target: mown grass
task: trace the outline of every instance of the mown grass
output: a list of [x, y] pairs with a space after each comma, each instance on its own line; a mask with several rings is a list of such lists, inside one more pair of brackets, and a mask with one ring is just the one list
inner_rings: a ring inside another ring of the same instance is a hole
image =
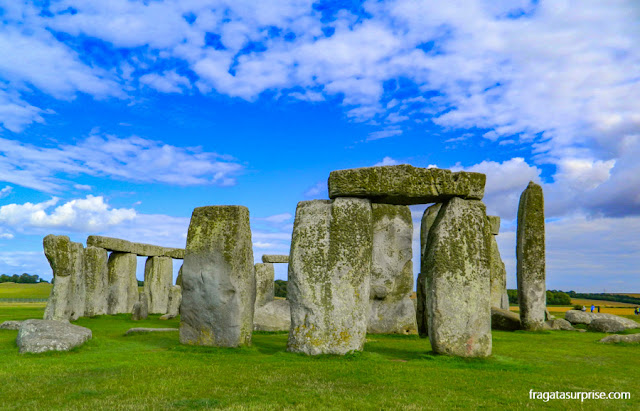
[[[126, 330], [133, 327], [178, 327], [179, 320], [161, 321], [155, 316], [140, 322], [131, 321], [129, 314], [80, 319], [76, 324], [91, 328], [95, 338], [71, 352], [34, 355], [19, 355], [15, 343], [16, 331], [0, 330], [0, 409], [210, 409], [214, 408], [271, 409], [291, 408], [310, 409], [386, 409], [515, 408], [544, 407], [558, 409], [637, 409], [640, 405], [640, 346], [597, 344], [604, 334], [569, 332], [528, 333], [524, 332], [493, 332], [493, 357], [472, 360], [432, 355], [428, 341], [413, 336], [369, 335], [364, 352], [342, 357], [329, 356], [311, 357], [285, 352], [287, 333], [254, 333], [252, 348], [226, 349], [179, 345], [178, 333], [123, 336]], [[540, 391], [623, 391], [631, 393], [631, 400], [543, 401], [529, 399], [529, 389]], [[43, 308], [1, 305], [0, 322], [9, 319], [41, 318]]]
[[6, 283], [0, 283], [0, 299], [7, 298], [48, 298], [51, 292], [52, 284], [46, 283], [24, 284], [8, 282]]

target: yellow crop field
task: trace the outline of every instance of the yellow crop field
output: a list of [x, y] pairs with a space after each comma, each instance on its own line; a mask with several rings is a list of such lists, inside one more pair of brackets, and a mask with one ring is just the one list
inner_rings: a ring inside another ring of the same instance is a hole
[[51, 291], [52, 285], [48, 283], [24, 284], [10, 282], [5, 283], [0, 283], [0, 298], [31, 298], [35, 299], [48, 298]]
[[609, 301], [598, 300], [580, 299], [572, 299], [571, 301], [573, 305], [577, 304], [584, 305], [589, 309], [591, 304], [596, 306], [607, 307], [636, 307], [639, 305], [629, 303]]
[[640, 293], [617, 293], [614, 295], [622, 295], [636, 298], [640, 298]]

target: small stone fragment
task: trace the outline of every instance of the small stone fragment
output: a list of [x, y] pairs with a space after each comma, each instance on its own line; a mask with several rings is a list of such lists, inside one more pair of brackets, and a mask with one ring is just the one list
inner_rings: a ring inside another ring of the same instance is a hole
[[175, 285], [170, 287], [169, 292], [169, 297], [168, 310], [166, 315], [170, 318], [174, 318], [178, 316], [182, 299], [182, 289], [180, 285]]
[[20, 353], [40, 353], [50, 351], [67, 351], [83, 344], [92, 337], [91, 329], [71, 324], [67, 321], [43, 320], [25, 320], [20, 327], [16, 341]]
[[132, 320], [137, 321], [147, 319], [149, 313], [148, 298], [145, 292], [139, 294], [139, 301], [134, 304], [132, 312]]
[[179, 328], [148, 328], [138, 327], [136, 328], [132, 328], [128, 330], [125, 332], [125, 336], [133, 334], [159, 333], [175, 332], [179, 332]]
[[15, 321], [9, 320], [11, 321], [6, 321], [1, 324], [0, 325], [0, 329], [9, 330], [18, 330], [20, 327], [23, 321]]
[[635, 334], [623, 335], [614, 334], [603, 338], [598, 342], [605, 343], [640, 343], [640, 332]]
[[575, 331], [575, 329], [571, 324], [571, 323], [564, 319], [550, 319], [552, 320], [547, 320], [546, 323], [551, 330], [560, 330]]
[[501, 220], [499, 216], [487, 216], [487, 218], [490, 228], [491, 234], [495, 236], [499, 234], [499, 232]]

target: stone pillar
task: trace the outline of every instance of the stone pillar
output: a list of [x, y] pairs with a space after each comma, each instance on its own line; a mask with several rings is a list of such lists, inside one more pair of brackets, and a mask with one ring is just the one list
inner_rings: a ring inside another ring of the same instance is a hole
[[117, 252], [112, 252], [109, 257], [108, 262], [108, 274], [109, 290], [107, 304], [107, 311], [109, 315], [124, 313], [131, 313], [133, 309], [133, 305], [138, 301], [138, 285], [136, 277], [137, 259], [136, 254]]
[[168, 307], [167, 314], [173, 318], [179, 315], [179, 311], [182, 299], [182, 291], [181, 286], [177, 285], [172, 285], [169, 290], [169, 302]]
[[291, 325], [287, 349], [291, 352], [301, 352], [309, 355], [328, 354], [342, 355], [352, 351], [362, 350], [365, 341], [368, 318], [373, 235], [371, 206], [370, 200], [343, 197], [330, 201], [319, 200], [300, 202], [297, 207], [292, 238], [289, 264], [288, 298], [291, 304]]
[[422, 268], [426, 267], [425, 252], [427, 245], [429, 232], [443, 203], [437, 203], [425, 209], [421, 222], [420, 239], [420, 248], [421, 252], [420, 257], [421, 267], [421, 272], [418, 274], [416, 290], [416, 296], [417, 302], [416, 307], [416, 313], [418, 332], [421, 338], [428, 338], [428, 315], [426, 307], [426, 296], [425, 292], [426, 276]]
[[490, 296], [490, 306], [493, 307], [509, 310], [508, 303], [505, 309], [504, 305], [503, 297], [506, 292], [506, 270], [505, 265], [501, 258], [498, 245], [495, 237], [499, 234], [500, 222], [500, 217], [496, 216], [488, 216], [487, 219], [492, 236], [491, 237], [491, 257]]
[[142, 292], [143, 293], [139, 293], [139, 300], [134, 305], [132, 311], [132, 320], [137, 321], [147, 319], [149, 312], [148, 297], [146, 293]]
[[154, 314], [167, 314], [169, 298], [169, 287], [171, 287], [173, 282], [173, 260], [169, 257], [154, 256], [147, 258], [145, 265], [144, 280], [144, 291], [147, 295], [149, 308], [149, 313]]
[[250, 345], [253, 328], [253, 319], [256, 291], [251, 234], [248, 208], [240, 206], [210, 206], [196, 208], [192, 215], [188, 232], [183, 268], [180, 334], [180, 342], [186, 344], [232, 347]]
[[413, 287], [412, 245], [413, 227], [411, 212], [407, 205], [372, 204], [373, 233], [372, 259], [370, 293], [370, 308], [367, 333], [380, 333], [417, 334], [416, 315], [416, 309], [410, 297]]
[[429, 316], [428, 325], [429, 338], [433, 350], [438, 353], [466, 357], [485, 357], [491, 354], [492, 341], [491, 336], [491, 315], [489, 302], [490, 290], [490, 232], [486, 220], [486, 208], [481, 201], [453, 198], [443, 204], [429, 232], [422, 272], [426, 274], [426, 283], [425, 290], [427, 311]]
[[256, 308], [263, 306], [269, 302], [274, 300], [274, 284], [275, 272], [273, 263], [255, 263], [256, 289], [256, 300], [255, 304]]
[[178, 270], [178, 275], [176, 279], [176, 284], [174, 285], [182, 286], [182, 273], [183, 265], [181, 265], [179, 271]]
[[108, 278], [108, 253], [106, 249], [90, 246], [85, 249], [84, 264], [85, 287], [86, 291], [85, 316], [95, 316], [107, 314]]
[[544, 202], [542, 187], [530, 181], [528, 186], [521, 195], [518, 212], [517, 229], [517, 243], [516, 247], [518, 294], [521, 323], [524, 330], [536, 330], [543, 329], [545, 320], [546, 299], [545, 268], [545, 235]]
[[43, 240], [44, 253], [48, 260], [53, 272], [54, 284], [44, 314], [44, 320], [74, 320], [84, 315], [85, 293], [83, 269], [84, 249], [82, 244], [73, 242], [66, 236], [47, 235]]

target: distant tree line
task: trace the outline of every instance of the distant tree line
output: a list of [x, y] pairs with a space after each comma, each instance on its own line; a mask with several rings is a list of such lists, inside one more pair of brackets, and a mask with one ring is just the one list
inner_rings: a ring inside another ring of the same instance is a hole
[[274, 294], [276, 297], [280, 297], [287, 298], [287, 281], [283, 280], [275, 280], [274, 285]]
[[568, 294], [571, 298], [582, 299], [600, 300], [607, 301], [619, 302], [635, 304], [640, 304], [640, 298], [631, 296], [614, 294], [594, 293], [577, 293], [574, 291], [569, 291]]
[[31, 275], [24, 273], [20, 275], [16, 274], [10, 275], [4, 274], [0, 275], [0, 283], [10, 282], [19, 283], [36, 283], [47, 282], [46, 280], [42, 279], [37, 275]]
[[[547, 305], [561, 305], [565, 306], [567, 305], [571, 305], [571, 296], [563, 291], [555, 290], [547, 290], [546, 295]], [[510, 305], [511, 304], [518, 304], [517, 290], [507, 290]]]

